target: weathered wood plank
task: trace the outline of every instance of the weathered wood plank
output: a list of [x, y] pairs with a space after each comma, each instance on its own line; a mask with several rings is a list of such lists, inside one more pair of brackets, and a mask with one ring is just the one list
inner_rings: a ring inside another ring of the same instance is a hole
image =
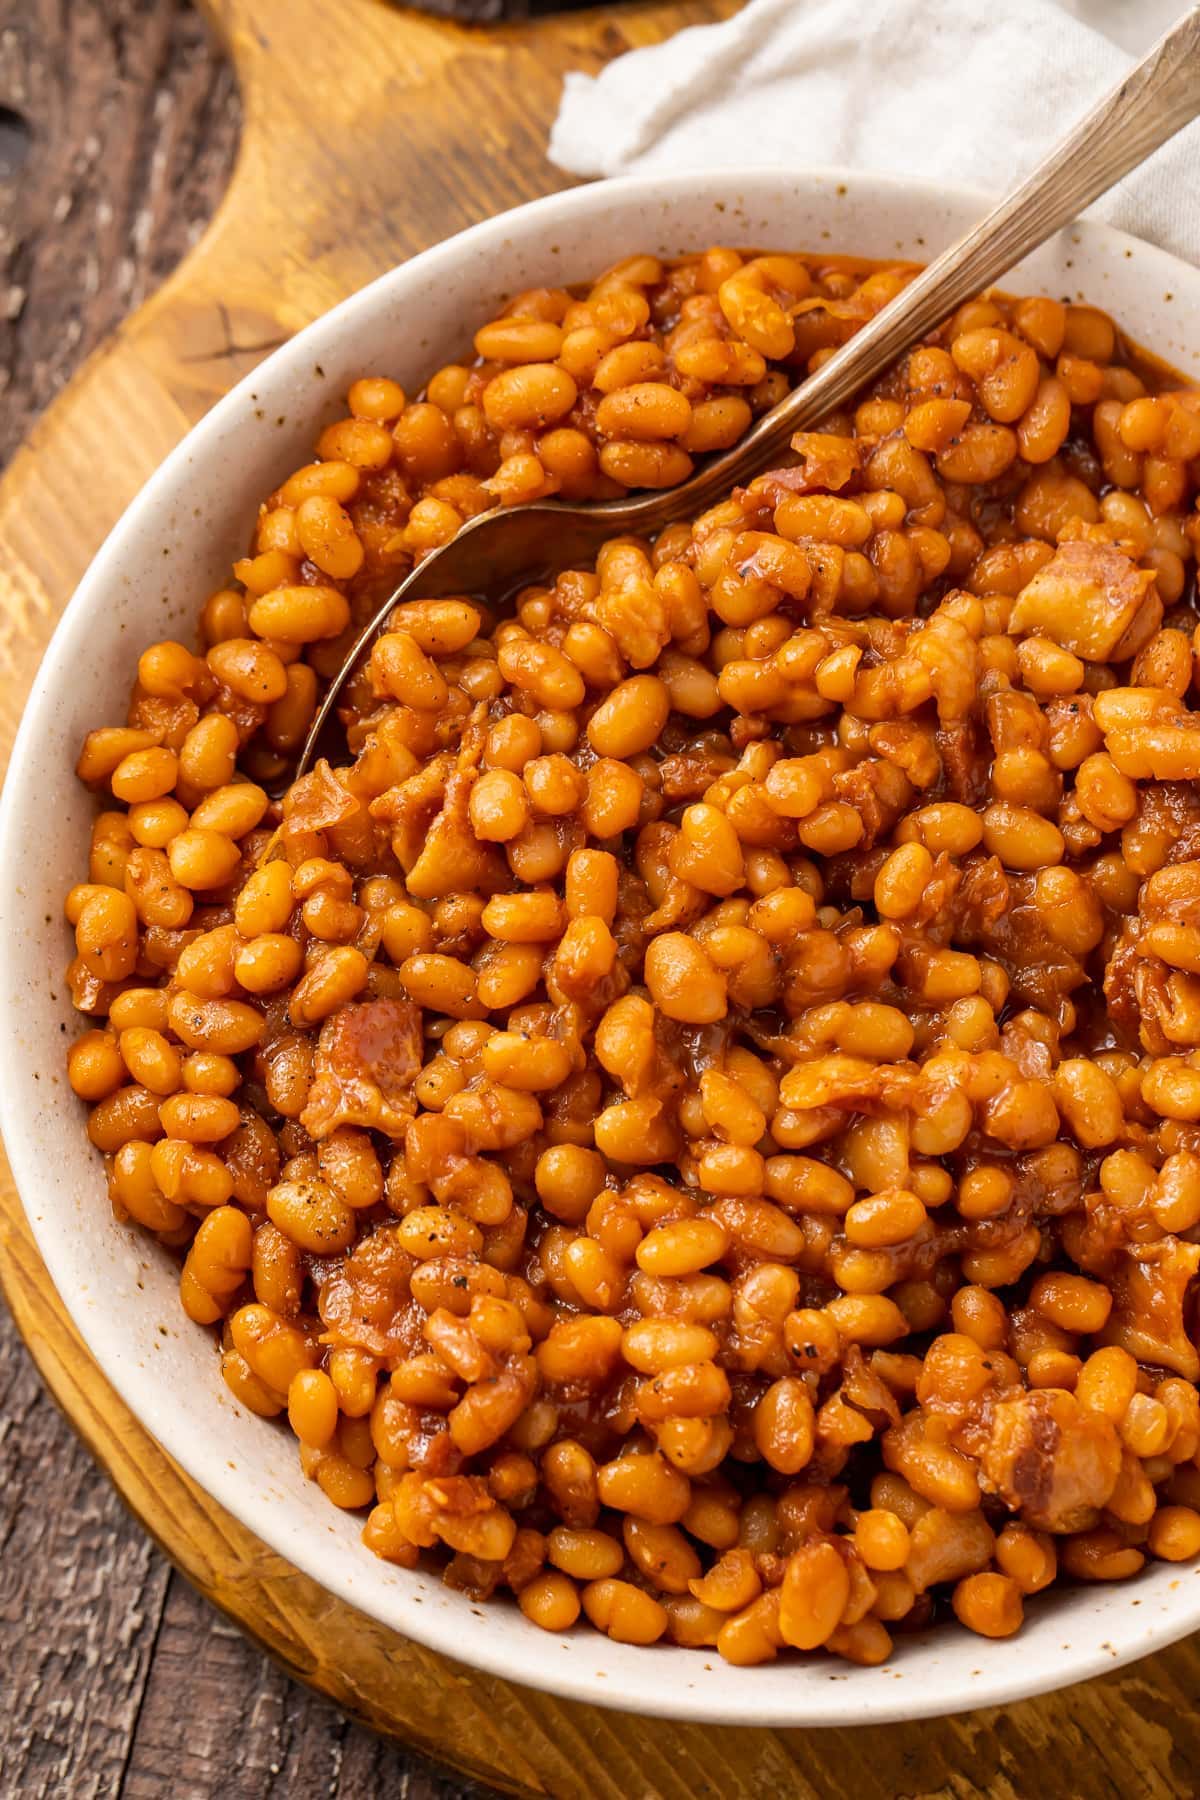
[[482, 1800], [486, 1790], [440, 1774], [416, 1754], [384, 1741], [348, 1720], [332, 1705], [294, 1684], [176, 1574], [169, 1584], [150, 1670], [124, 1773], [120, 1800], [237, 1800], [362, 1800], [403, 1796], [406, 1800]]
[[199, 237], [226, 186], [238, 140], [240, 109], [233, 73], [201, 18], [185, 0], [0, 0], [0, 104], [14, 116], [0, 146], [0, 463], [6, 460], [37, 413], [52, 399], [80, 361], [153, 291]]
[[49, 1398], [5, 1313], [0, 1321], [0, 1637], [3, 1641], [4, 1697], [0, 1712], [0, 1793], [32, 1800], [69, 1793], [73, 1800], [103, 1800], [117, 1792], [133, 1734], [167, 1591], [169, 1571], [165, 1560], [131, 1519]]
[[[233, 74], [201, 19], [183, 0], [0, 0], [0, 463], [5, 462], [31, 422], [100, 340], [155, 287], [197, 239], [224, 190], [238, 137], [240, 107]], [[115, 1795], [128, 1756], [170, 1578], [167, 1562], [135, 1524], [45, 1392], [6, 1313], [0, 1317], [0, 1625], [5, 1643], [5, 1704], [0, 1710], [0, 1792], [25, 1795]]]

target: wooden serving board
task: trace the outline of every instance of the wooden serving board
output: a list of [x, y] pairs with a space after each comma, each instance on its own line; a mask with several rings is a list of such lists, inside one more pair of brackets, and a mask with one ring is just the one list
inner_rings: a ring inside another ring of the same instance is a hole
[[[175, 276], [94, 357], [38, 424], [0, 486], [0, 763], [3, 767], [29, 683], [57, 616], [105, 533], [157, 464], [213, 400], [281, 340], [392, 263], [478, 219], [565, 184], [543, 155], [562, 73], [736, 10], [738, 0], [659, 0], [475, 32], [366, 0], [203, 0], [236, 59], [247, 121], [234, 181], [209, 234]], [[1200, 1761], [1200, 1639], [1062, 1695], [945, 1722], [811, 1733], [703, 1728], [656, 1722], [546, 1697], [452, 1663], [396, 1637], [322, 1591], [243, 1530], [164, 1455], [105, 1382], [68, 1320], [38, 1256], [8, 1175], [0, 1169], [0, 1279], [17, 1322], [51, 1391], [134, 1512], [193, 1583], [293, 1672], [362, 1720], [507, 1791], [575, 1800], [661, 1800], [926, 1796], [1171, 1796], [1195, 1791]]]

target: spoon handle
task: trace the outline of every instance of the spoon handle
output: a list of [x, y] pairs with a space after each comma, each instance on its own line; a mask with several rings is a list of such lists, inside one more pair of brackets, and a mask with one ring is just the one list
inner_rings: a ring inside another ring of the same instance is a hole
[[566, 558], [593, 553], [605, 536], [638, 529], [653, 533], [674, 520], [695, 516], [784, 452], [796, 432], [818, 424], [970, 298], [1004, 274], [1200, 113], [1200, 5], [1194, 5], [1118, 86], [1102, 99], [1007, 198], [931, 264], [733, 447], [717, 455], [681, 486], [577, 508], [553, 502], [478, 516], [398, 588], [363, 631], [329, 688], [311, 728], [296, 773], [306, 769], [345, 681], [396, 602], [413, 587], [442, 594], [473, 590], [466, 576], [479, 574], [488, 561], [510, 574], [535, 562], [538, 531]]
[[[1114, 89], [1101, 99], [1019, 186], [960, 240], [932, 262], [885, 307], [763, 419], [739, 445], [713, 465], [714, 493], [728, 491], [728, 466], [736, 462], [743, 479], [787, 447], [793, 432], [814, 427], [968, 299], [1003, 275], [1200, 113], [1200, 6], [1194, 6]], [[689, 515], [707, 496], [696, 491], [711, 471], [687, 484]]]

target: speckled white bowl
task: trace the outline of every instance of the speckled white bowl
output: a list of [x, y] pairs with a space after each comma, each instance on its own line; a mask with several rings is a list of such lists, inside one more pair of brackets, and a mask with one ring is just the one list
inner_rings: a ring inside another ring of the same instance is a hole
[[[81, 1111], [62, 1074], [65, 1045], [79, 1028], [60, 975], [70, 955], [61, 897], [83, 869], [93, 804], [71, 774], [79, 743], [89, 726], [122, 719], [139, 648], [174, 631], [189, 638], [198, 604], [243, 550], [259, 497], [309, 454], [316, 427], [339, 412], [339, 397], [362, 370], [386, 371], [411, 386], [460, 350], [503, 296], [532, 283], [578, 280], [637, 248], [677, 253], [721, 242], [927, 259], [985, 210], [980, 195], [847, 172], [791, 173], [757, 170], [636, 179], [578, 188], [478, 225], [385, 275], [282, 347], [208, 414], [166, 462], [107, 539], [61, 621], [27, 704], [0, 811], [0, 983], [9, 1024], [0, 1044], [0, 1122], [26, 1211], [54, 1281], [98, 1363], [140, 1420], [184, 1469], [249, 1529], [330, 1591], [406, 1636], [500, 1675], [577, 1699], [697, 1722], [787, 1726], [884, 1722], [1000, 1703], [1085, 1678], [1151, 1651], [1200, 1626], [1200, 1568], [1157, 1565], [1129, 1584], [1050, 1595], [1034, 1602], [1018, 1638], [990, 1643], [952, 1626], [901, 1641], [887, 1666], [862, 1670], [821, 1657], [738, 1670], [709, 1652], [620, 1646], [585, 1628], [561, 1640], [539, 1632], [506, 1603], [480, 1609], [430, 1576], [389, 1568], [360, 1545], [361, 1520], [340, 1514], [301, 1476], [291, 1435], [241, 1410], [220, 1378], [211, 1335], [182, 1316], [175, 1267], [143, 1234], [114, 1223]], [[1083, 225], [1063, 234], [1012, 277], [1013, 289], [1090, 300], [1112, 311], [1135, 337], [1187, 372], [1200, 368], [1200, 272], [1108, 228]]]

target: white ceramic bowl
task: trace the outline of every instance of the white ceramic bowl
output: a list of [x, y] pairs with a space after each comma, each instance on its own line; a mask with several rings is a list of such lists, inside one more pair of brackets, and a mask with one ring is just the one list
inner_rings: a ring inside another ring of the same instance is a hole
[[[507, 294], [534, 283], [579, 280], [636, 249], [681, 253], [717, 242], [928, 259], [984, 211], [982, 196], [847, 172], [791, 173], [759, 170], [636, 179], [578, 188], [483, 223], [393, 270], [298, 335], [221, 401], [168, 459], [108, 538], [62, 619], [33, 688], [14, 752], [0, 816], [0, 986], [9, 1023], [0, 1045], [0, 1122], [23, 1201], [52, 1278], [97, 1361], [134, 1413], [183, 1468], [251, 1531], [333, 1593], [406, 1636], [497, 1674], [581, 1700], [699, 1722], [783, 1726], [886, 1722], [1011, 1701], [1110, 1669], [1200, 1627], [1200, 1567], [1152, 1566], [1134, 1582], [1049, 1595], [1033, 1603], [1017, 1638], [990, 1643], [952, 1626], [900, 1641], [888, 1665], [863, 1670], [821, 1656], [750, 1669], [728, 1667], [713, 1652], [620, 1646], [585, 1628], [561, 1640], [536, 1630], [506, 1603], [479, 1609], [432, 1577], [388, 1567], [361, 1547], [359, 1518], [340, 1514], [301, 1475], [291, 1434], [242, 1411], [221, 1379], [210, 1333], [189, 1323], [179, 1308], [176, 1267], [141, 1233], [113, 1222], [99, 1165], [62, 1069], [65, 1044], [80, 1028], [60, 975], [71, 953], [61, 898], [83, 869], [93, 803], [72, 776], [79, 743], [88, 727], [122, 719], [138, 650], [173, 631], [190, 640], [198, 604], [243, 550], [259, 498], [308, 455], [318, 425], [335, 416], [350, 380], [374, 369], [413, 385], [468, 344], [472, 330]], [[1108, 228], [1081, 224], [1046, 247], [1012, 278], [1012, 290], [1086, 298], [1112, 311], [1133, 336], [1189, 373], [1200, 367], [1200, 272]]]

